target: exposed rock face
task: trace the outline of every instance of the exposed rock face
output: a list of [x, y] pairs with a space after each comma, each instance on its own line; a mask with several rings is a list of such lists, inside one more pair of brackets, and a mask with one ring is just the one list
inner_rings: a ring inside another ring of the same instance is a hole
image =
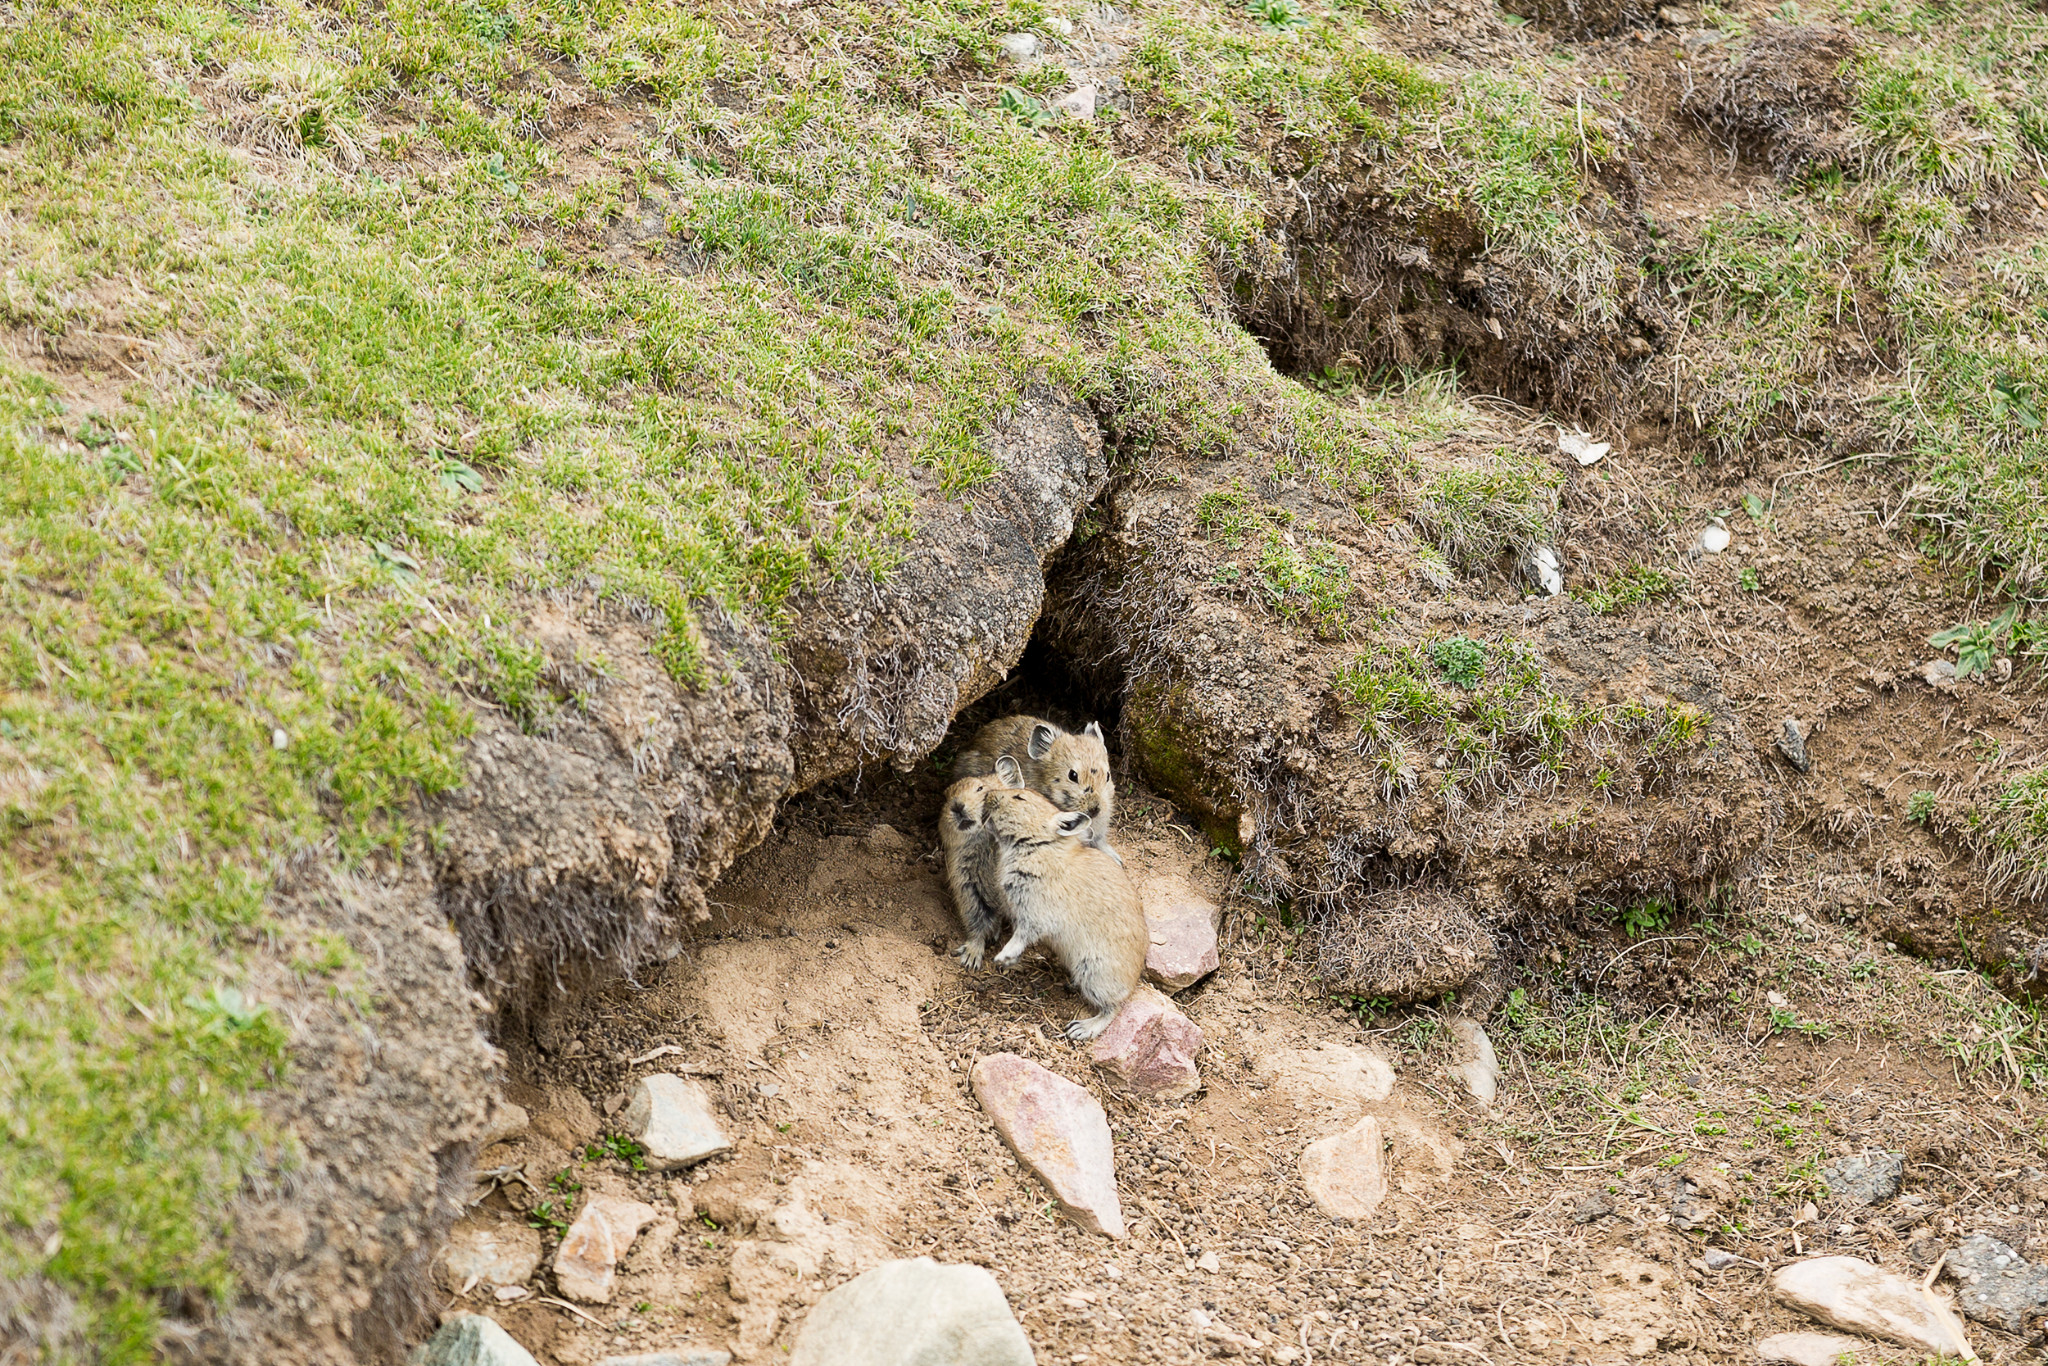
[[620, 1121], [625, 1132], [645, 1147], [648, 1165], [660, 1171], [685, 1167], [731, 1148], [700, 1086], [683, 1078], [667, 1074], [658, 1074], [641, 1079]]
[[1857, 1257], [1835, 1256], [1804, 1260], [1781, 1267], [1770, 1276], [1771, 1291], [1782, 1301], [1830, 1325], [1891, 1341], [1919, 1352], [1977, 1360], [1960, 1321], [1950, 1309], [1914, 1281], [1883, 1270]]
[[1020, 1160], [1041, 1179], [1069, 1217], [1084, 1228], [1120, 1241], [1126, 1234], [1116, 1182], [1111, 1134], [1102, 1107], [1089, 1092], [1017, 1054], [997, 1054], [977, 1060], [971, 1072], [971, 1087], [1003, 1139]]
[[1367, 1115], [1348, 1131], [1309, 1143], [1300, 1160], [1300, 1170], [1305, 1188], [1318, 1207], [1332, 1218], [1359, 1220], [1370, 1217], [1388, 1193], [1384, 1164], [1384, 1138], [1378, 1119]]
[[1180, 1099], [1195, 1093], [1202, 1085], [1195, 1058], [1203, 1043], [1203, 1032], [1164, 995], [1150, 987], [1140, 987], [1121, 1009], [1109, 1027], [1091, 1046], [1091, 1060], [1132, 1090], [1156, 1099]]
[[590, 1303], [609, 1303], [615, 1285], [618, 1265], [643, 1227], [655, 1220], [658, 1212], [649, 1204], [600, 1195], [590, 1199], [562, 1239], [554, 1261], [555, 1278], [562, 1293], [569, 1298]]
[[994, 687], [1021, 658], [1045, 598], [1044, 562], [1071, 538], [1077, 514], [1100, 492], [1110, 473], [1099, 428], [1088, 411], [1043, 389], [1027, 394], [1015, 418], [991, 442], [998, 477], [976, 490], [971, 504], [941, 499], [920, 501], [914, 543], [883, 589], [849, 580], [801, 604], [786, 654], [799, 679], [795, 749], [797, 784], [804, 788], [848, 771], [860, 762], [885, 757], [904, 770], [938, 745], [959, 708]]
[[685, 1347], [661, 1351], [603, 1358], [596, 1366], [728, 1366], [732, 1359], [729, 1353], [715, 1349]]
[[450, 1225], [468, 1206], [470, 1154], [500, 1116], [491, 1105], [503, 1062], [483, 1035], [460, 944], [450, 931], [426, 868], [418, 863], [348, 874], [316, 863], [290, 867], [279, 880], [277, 915], [285, 924], [343, 936], [361, 954], [363, 983], [379, 1003], [367, 1038], [364, 1019], [316, 978], [302, 978], [279, 964], [260, 965], [253, 993], [294, 1024], [288, 1084], [263, 1094], [266, 1117], [281, 1130], [295, 1135], [305, 1155], [289, 1179], [250, 1187], [236, 1205], [232, 1253], [242, 1295], [220, 1314], [191, 1325], [173, 1321], [164, 1341], [170, 1359], [263, 1366], [282, 1360], [328, 1363], [395, 1361], [424, 1333], [441, 1301], [428, 1281], [431, 1258]]
[[815, 1305], [797, 1337], [788, 1366], [1033, 1366], [1033, 1351], [994, 1277], [978, 1266], [938, 1264], [928, 1257], [886, 1263], [831, 1291]]

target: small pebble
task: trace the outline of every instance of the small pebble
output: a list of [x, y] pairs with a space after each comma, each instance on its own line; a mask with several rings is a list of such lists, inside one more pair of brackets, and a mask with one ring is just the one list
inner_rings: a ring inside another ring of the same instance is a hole
[[1701, 549], [1710, 554], [1719, 554], [1727, 550], [1732, 540], [1731, 533], [1723, 526], [1709, 526], [1702, 531], [1700, 538]]

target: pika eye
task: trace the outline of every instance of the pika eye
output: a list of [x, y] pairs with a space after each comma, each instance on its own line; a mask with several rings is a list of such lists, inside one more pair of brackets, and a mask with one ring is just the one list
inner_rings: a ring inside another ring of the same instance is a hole
[[1069, 781], [1078, 781], [1078, 774], [1075, 770], [1070, 770], [1069, 775]]

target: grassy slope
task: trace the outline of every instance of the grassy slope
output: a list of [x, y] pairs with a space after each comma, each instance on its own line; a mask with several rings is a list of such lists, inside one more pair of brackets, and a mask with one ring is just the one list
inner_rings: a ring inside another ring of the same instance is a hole
[[[888, 572], [919, 486], [967, 495], [988, 472], [978, 437], [1033, 372], [1086, 394], [1132, 444], [1269, 448], [1279, 466], [1463, 537], [1543, 530], [1548, 484], [1529, 470], [1434, 472], [1415, 463], [1412, 424], [1280, 384], [1217, 303], [1214, 268], [1260, 250], [1262, 160], [1281, 129], [1294, 162], [1358, 144], [1399, 206], [1458, 209], [1566, 308], [1600, 311], [1621, 261], [1590, 228], [1588, 162], [1608, 153], [1541, 69], [1427, 74], [1387, 55], [1370, 10], [1332, 9], [1270, 27], [1234, 5], [1135, 6], [1123, 72], [1141, 114], [1041, 127], [1033, 102], [1057, 77], [1006, 69], [994, 38], [1063, 19], [1040, 4], [961, 3], [717, 10], [619, 0], [380, 4], [18, 7], [0, 25], [1, 320], [24, 355], [59, 335], [108, 349], [135, 380], [114, 403], [13, 364], [0, 371], [0, 1030], [0, 1278], [40, 1274], [85, 1298], [91, 1337], [111, 1360], [146, 1358], [157, 1289], [225, 1286], [219, 1231], [229, 1192], [267, 1142], [247, 1097], [289, 1066], [282, 1029], [236, 990], [236, 962], [270, 933], [263, 906], [271, 861], [306, 846], [353, 858], [410, 848], [412, 803], [456, 783], [473, 707], [496, 706], [537, 727], [557, 703], [512, 627], [523, 593], [588, 577], [665, 615], [665, 663], [698, 680], [690, 602], [705, 597], [774, 624], [815, 575]], [[605, 177], [574, 186], [554, 177], [550, 133], [576, 98], [632, 102], [660, 126]], [[645, 192], [702, 270], [617, 269], [589, 248]], [[346, 946], [314, 938], [271, 946], [311, 975], [343, 968]]]

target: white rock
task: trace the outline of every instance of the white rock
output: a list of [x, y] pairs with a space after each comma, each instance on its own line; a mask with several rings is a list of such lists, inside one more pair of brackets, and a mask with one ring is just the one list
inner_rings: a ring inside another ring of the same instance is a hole
[[1396, 1083], [1393, 1067], [1383, 1058], [1365, 1049], [1336, 1044], [1324, 1044], [1312, 1049], [1281, 1050], [1255, 1060], [1256, 1070], [1293, 1095], [1296, 1100], [1321, 1106], [1349, 1115], [1356, 1115], [1361, 1107], [1387, 1099]]
[[1756, 1344], [1757, 1359], [1763, 1363], [1781, 1363], [1785, 1366], [1852, 1366], [1862, 1360], [1861, 1351], [1866, 1344], [1859, 1340], [1835, 1334], [1794, 1332], [1778, 1334], [1763, 1339]]
[[1918, 1282], [1886, 1271], [1857, 1257], [1829, 1256], [1792, 1263], [1777, 1270], [1770, 1278], [1771, 1292], [1782, 1301], [1832, 1326], [1889, 1340], [1919, 1352], [1957, 1356], [1968, 1362], [1976, 1359], [1960, 1320], [1944, 1301], [1923, 1290]]
[[452, 1293], [461, 1294], [478, 1285], [492, 1288], [521, 1285], [532, 1277], [542, 1260], [542, 1245], [538, 1231], [523, 1223], [506, 1222], [487, 1215], [473, 1215], [456, 1223], [437, 1260], [443, 1285]]
[[1320, 1209], [1333, 1218], [1358, 1220], [1369, 1217], [1388, 1194], [1383, 1155], [1384, 1138], [1377, 1118], [1367, 1115], [1349, 1130], [1308, 1144], [1298, 1165], [1307, 1192]]
[[482, 1315], [462, 1314], [448, 1320], [431, 1339], [412, 1354], [409, 1366], [537, 1366], [535, 1358], [494, 1321]]
[[1564, 591], [1564, 582], [1561, 571], [1561, 563], [1556, 551], [1551, 547], [1539, 545], [1531, 550], [1529, 568], [1542, 590], [1547, 596], [1556, 596]]
[[1460, 1082], [1482, 1107], [1491, 1107], [1497, 1093], [1499, 1070], [1496, 1054], [1484, 1030], [1477, 1021], [1463, 1016], [1450, 1020], [1449, 1029], [1456, 1044], [1458, 1061], [1448, 1069], [1449, 1074]]
[[829, 1292], [813, 1307], [797, 1335], [788, 1366], [1034, 1366], [1032, 1348], [993, 1275], [977, 1265], [942, 1265], [927, 1257], [886, 1263]]
[[1731, 533], [1724, 526], [1710, 525], [1700, 533], [1700, 546], [1705, 552], [1711, 554], [1719, 554], [1727, 550], [1732, 541]]
[[998, 45], [1006, 55], [1015, 60], [1021, 61], [1030, 59], [1039, 53], [1041, 45], [1039, 39], [1036, 35], [1024, 32], [1014, 32], [1001, 35], [998, 39]]
[[1954, 687], [1957, 681], [1957, 669], [1954, 663], [1945, 659], [1935, 659], [1927, 662], [1919, 668], [1919, 675], [1929, 686], [1946, 689]]
[[1052, 17], [1044, 20], [1045, 27], [1051, 31], [1063, 37], [1071, 36], [1074, 31], [1074, 26], [1071, 20], [1061, 17]]
[[688, 1166], [732, 1147], [719, 1125], [701, 1088], [695, 1083], [670, 1074], [654, 1074], [640, 1080], [621, 1121], [624, 1131], [643, 1146], [648, 1167], [659, 1170]]
[[1589, 434], [1581, 432], [1565, 432], [1561, 430], [1558, 440], [1559, 448], [1567, 454], [1571, 455], [1580, 466], [1590, 466], [1600, 461], [1612, 450], [1611, 443], [1594, 441]]
[[1095, 85], [1085, 83], [1051, 101], [1051, 107], [1055, 110], [1081, 120], [1090, 120], [1095, 116], [1097, 100], [1097, 89]]
[[557, 1285], [565, 1297], [590, 1303], [608, 1303], [616, 1284], [617, 1266], [642, 1228], [656, 1219], [658, 1213], [652, 1206], [636, 1201], [602, 1196], [591, 1198], [565, 1235], [553, 1261]]

